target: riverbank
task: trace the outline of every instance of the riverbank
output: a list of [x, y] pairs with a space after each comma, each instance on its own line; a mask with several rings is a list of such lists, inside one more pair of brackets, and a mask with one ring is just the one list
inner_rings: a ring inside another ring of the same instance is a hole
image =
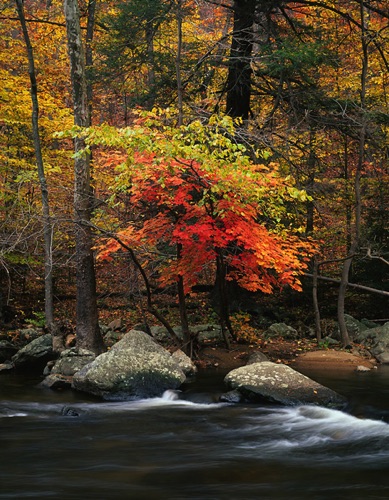
[[331, 370], [356, 370], [360, 365], [370, 370], [377, 366], [377, 362], [366, 349], [359, 346], [348, 350], [337, 348], [327, 348], [319, 349], [316, 341], [305, 339], [297, 341], [288, 341], [281, 339], [275, 339], [258, 345], [237, 343], [233, 343], [230, 350], [221, 346], [205, 346], [198, 354], [197, 365], [201, 368], [217, 368], [226, 371], [245, 365], [253, 353], [258, 351], [266, 355], [271, 362], [284, 363], [296, 369], [322, 367]]

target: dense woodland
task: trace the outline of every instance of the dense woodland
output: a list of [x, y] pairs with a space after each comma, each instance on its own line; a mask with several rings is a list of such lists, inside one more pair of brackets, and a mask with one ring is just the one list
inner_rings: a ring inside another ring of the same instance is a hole
[[259, 329], [269, 320], [301, 321], [314, 326], [319, 340], [327, 320], [338, 322], [344, 346], [349, 344], [344, 313], [388, 321], [389, 273], [389, 5], [387, 0], [306, 0], [295, 2], [284, 0], [4, 0], [0, 9], [0, 185], [0, 322], [9, 330], [29, 322], [42, 322], [53, 332], [66, 319], [76, 326], [77, 344], [100, 352], [104, 348], [98, 322], [125, 315], [130, 323], [164, 324], [174, 337], [171, 324], [181, 322], [186, 347], [192, 343], [190, 325], [211, 320], [220, 322], [224, 332], [239, 336], [244, 325]]

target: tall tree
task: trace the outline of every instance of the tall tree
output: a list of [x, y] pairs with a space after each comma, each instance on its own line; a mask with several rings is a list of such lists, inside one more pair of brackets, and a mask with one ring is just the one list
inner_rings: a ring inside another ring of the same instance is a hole
[[251, 57], [254, 40], [253, 31], [254, 15], [256, 7], [256, 0], [235, 0], [233, 6], [234, 20], [228, 70], [226, 112], [233, 117], [239, 117], [246, 121], [249, 117], [251, 90], [251, 77], [252, 73], [251, 64]]
[[23, 0], [15, 0], [18, 15], [21, 26], [27, 54], [30, 82], [30, 89], [32, 105], [32, 129], [35, 155], [41, 192], [43, 220], [44, 248], [45, 257], [44, 264], [45, 300], [45, 317], [47, 328], [52, 329], [54, 319], [53, 294], [53, 270], [52, 247], [52, 225], [50, 215], [49, 197], [42, 154], [41, 141], [39, 129], [39, 112], [38, 91], [33, 48], [30, 39], [25, 16]]
[[[77, 286], [76, 321], [77, 345], [99, 353], [103, 351], [103, 341], [99, 327], [96, 294], [96, 284], [94, 262], [92, 247], [92, 234], [89, 224], [91, 216], [92, 194], [90, 180], [90, 155], [84, 151], [85, 145], [83, 137], [79, 136], [74, 139], [75, 156], [74, 163], [75, 184], [74, 195], [76, 254], [76, 280]], [[71, 76], [75, 125], [79, 127], [87, 127], [90, 123], [87, 93], [85, 58], [84, 45], [81, 32], [78, 0], [64, 0], [64, 9], [65, 13]]]

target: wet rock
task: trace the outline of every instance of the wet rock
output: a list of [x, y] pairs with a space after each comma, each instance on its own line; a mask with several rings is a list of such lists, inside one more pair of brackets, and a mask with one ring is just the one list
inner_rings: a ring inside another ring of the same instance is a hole
[[26, 369], [43, 370], [48, 361], [56, 358], [56, 354], [53, 352], [52, 345], [52, 338], [50, 334], [46, 334], [35, 339], [17, 352], [11, 359], [16, 369]]
[[174, 360], [168, 351], [155, 342], [151, 337], [143, 332], [131, 330], [116, 344], [107, 352], [102, 354], [74, 375], [72, 386], [75, 389], [99, 396], [107, 400], [119, 400], [134, 399], [161, 396], [165, 390], [178, 388], [186, 379], [185, 374]]
[[0, 373], [3, 372], [9, 371], [14, 369], [15, 368], [14, 364], [10, 361], [6, 361], [6, 362], [0, 364]]
[[38, 386], [42, 388], [47, 388], [53, 390], [57, 390], [70, 389], [72, 381], [72, 377], [58, 374], [49, 374]]
[[231, 403], [238, 404], [236, 403], [241, 403], [245, 401], [245, 399], [243, 395], [240, 391], [236, 390], [231, 390], [233, 391], [228, 391], [228, 392], [221, 395], [219, 399], [222, 402]]
[[371, 371], [371, 368], [368, 367], [363, 365], [358, 365], [355, 370], [355, 371], [360, 372], [367, 372]]
[[66, 406], [62, 409], [61, 414], [61, 415], [65, 416], [76, 417], [80, 416], [80, 414], [78, 410], [70, 407], [66, 407]]
[[331, 407], [341, 407], [346, 403], [346, 399], [330, 389], [314, 381], [289, 367], [289, 366], [265, 361], [241, 367], [234, 370], [227, 374], [225, 382], [229, 388], [237, 390], [247, 399], [254, 402], [268, 402], [289, 405], [312, 404]]

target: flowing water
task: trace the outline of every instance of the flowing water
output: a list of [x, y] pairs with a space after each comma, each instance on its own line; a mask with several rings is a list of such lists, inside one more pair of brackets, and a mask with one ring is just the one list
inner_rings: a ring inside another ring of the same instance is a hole
[[168, 391], [160, 398], [131, 402], [102, 402], [71, 392], [56, 393], [35, 388], [36, 381], [29, 382], [13, 375], [3, 375], [0, 379], [0, 414], [1, 436], [0, 469], [0, 499], [38, 498], [43, 499], [129, 499], [140, 500], [197, 499], [201, 500], [248, 499], [389, 499], [389, 369], [382, 368], [366, 373], [332, 373], [310, 372], [306, 374], [346, 395], [351, 403], [345, 412], [310, 406], [292, 407], [253, 405], [231, 405], [218, 403], [218, 397], [224, 390], [221, 373], [202, 374], [181, 392]]

